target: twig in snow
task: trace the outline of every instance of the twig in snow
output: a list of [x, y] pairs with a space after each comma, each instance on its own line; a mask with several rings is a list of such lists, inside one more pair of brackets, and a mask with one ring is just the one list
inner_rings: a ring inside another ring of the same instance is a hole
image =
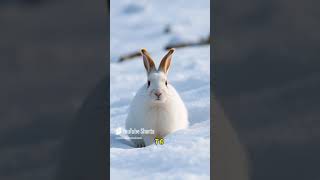
[[[167, 50], [171, 48], [179, 48], [195, 46], [206, 45], [210, 44], [211, 38], [209, 35], [208, 38], [204, 39], [200, 39], [199, 41], [193, 42], [185, 42], [173, 44], [168, 44], [166, 47], [165, 45], [165, 50]], [[137, 51], [135, 52], [120, 56], [118, 62], [121, 62], [132, 59], [133, 58], [141, 56], [140, 51]]]

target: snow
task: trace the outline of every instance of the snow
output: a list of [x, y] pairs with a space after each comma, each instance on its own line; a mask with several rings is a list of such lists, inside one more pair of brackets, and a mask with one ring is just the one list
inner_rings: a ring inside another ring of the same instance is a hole
[[[160, 1], [152, 0], [125, 0], [119, 1], [111, 0], [111, 39], [110, 90], [110, 134], [111, 146], [110, 153], [111, 179], [149, 179], [181, 179], [185, 180], [202, 179], [209, 179], [210, 173], [210, 60], [210, 46], [201, 46], [176, 49], [171, 64], [169, 75], [169, 81], [176, 89], [185, 103], [189, 113], [190, 127], [186, 129], [178, 131], [167, 136], [164, 145], [153, 145], [143, 148], [132, 148], [126, 139], [119, 139], [120, 136], [116, 134], [116, 129], [124, 127], [129, 105], [136, 92], [146, 81], [146, 74], [141, 57], [120, 63], [115, 62], [120, 56], [146, 47], [158, 66], [161, 57], [165, 55], [164, 46], [171, 42], [188, 41], [194, 41], [208, 36], [210, 30], [209, 17], [210, 0], [188, 1], [178, 0], [174, 1], [164, 0]], [[171, 33], [164, 33], [164, 30], [170, 24]]]
[[[208, 37], [210, 30], [210, 0], [199, 0], [195, 1], [177, 0], [174, 1], [170, 0], [123, 0], [119, 1], [115, 0], [111, 0], [110, 16], [110, 46], [111, 58], [114, 62], [121, 55], [134, 52], [141, 47], [145, 47], [151, 51], [158, 51], [170, 42], [173, 43], [184, 41], [192, 41]], [[172, 32], [168, 34], [163, 33], [167, 26], [169, 26]]]

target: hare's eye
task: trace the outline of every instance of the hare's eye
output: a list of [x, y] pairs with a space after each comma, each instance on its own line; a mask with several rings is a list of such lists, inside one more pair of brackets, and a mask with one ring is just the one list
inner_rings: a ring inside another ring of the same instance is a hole
[[148, 79], [148, 88], [150, 85], [150, 81]]
[[167, 86], [167, 81], [165, 81], [165, 85]]

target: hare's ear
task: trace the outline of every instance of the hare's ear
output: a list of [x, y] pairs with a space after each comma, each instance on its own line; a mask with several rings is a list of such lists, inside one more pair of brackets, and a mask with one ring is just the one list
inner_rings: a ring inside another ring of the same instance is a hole
[[160, 71], [164, 71], [162, 72], [167, 73], [171, 62], [172, 57], [172, 53], [173, 54], [175, 50], [172, 47], [168, 52], [163, 58], [161, 61], [161, 62], [158, 69]]
[[150, 56], [146, 49], [142, 48], [144, 49], [141, 49], [141, 53], [143, 58], [144, 65], [147, 72], [148, 73], [152, 72], [152, 71], [156, 70], [154, 62]]

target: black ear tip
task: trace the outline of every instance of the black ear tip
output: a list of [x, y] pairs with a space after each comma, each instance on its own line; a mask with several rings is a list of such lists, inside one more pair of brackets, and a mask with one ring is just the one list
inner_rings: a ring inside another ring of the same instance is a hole
[[144, 48], [143, 48], [140, 50], [142, 54], [146, 54], [147, 52], [148, 51]]
[[169, 53], [172, 54], [173, 54], [175, 50], [176, 49], [172, 48], [170, 50], [169, 48]]

